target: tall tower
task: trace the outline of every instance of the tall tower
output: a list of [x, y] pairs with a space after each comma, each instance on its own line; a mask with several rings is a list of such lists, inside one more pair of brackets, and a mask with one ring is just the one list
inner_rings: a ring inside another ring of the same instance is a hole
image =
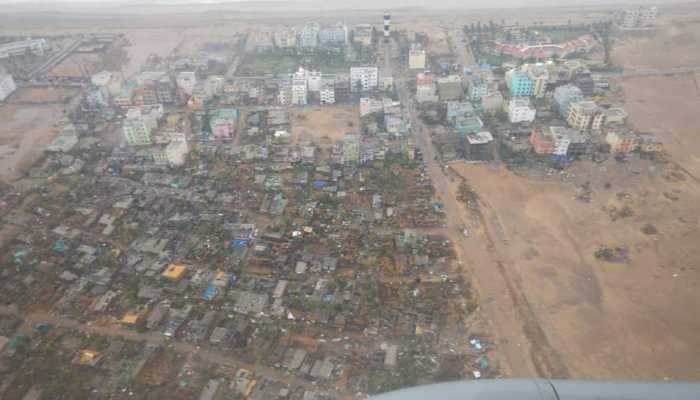
[[384, 40], [387, 41], [390, 34], [390, 21], [391, 17], [389, 12], [387, 10], [384, 14], [383, 19], [383, 30]]

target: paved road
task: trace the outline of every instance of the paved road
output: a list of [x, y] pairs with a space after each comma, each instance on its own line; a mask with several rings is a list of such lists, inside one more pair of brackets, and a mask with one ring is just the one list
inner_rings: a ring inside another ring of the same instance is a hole
[[457, 61], [463, 66], [468, 66], [477, 64], [475, 60], [468, 45], [463, 42], [466, 38], [461, 28], [453, 29], [447, 31], [449, 41], [452, 52], [457, 54]]

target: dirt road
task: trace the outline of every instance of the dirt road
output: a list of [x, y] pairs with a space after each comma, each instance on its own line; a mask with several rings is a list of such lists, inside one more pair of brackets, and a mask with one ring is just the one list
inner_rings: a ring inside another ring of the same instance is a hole
[[[455, 246], [459, 260], [469, 268], [467, 279], [472, 281], [480, 296], [480, 313], [490, 326], [502, 357], [499, 361], [506, 377], [530, 377], [535, 376], [565, 378], [570, 374], [558, 355], [549, 343], [517, 281], [517, 275], [508, 269], [513, 262], [498, 255], [498, 245], [488, 230], [475, 231], [468, 239], [463, 236], [462, 229], [469, 223], [465, 219], [468, 210], [457, 199], [458, 182], [452, 182], [436, 161], [436, 152], [430, 139], [428, 130], [417, 118], [414, 106], [403, 79], [397, 79], [397, 85], [401, 101], [408, 107], [410, 118], [416, 137], [416, 145], [422, 152], [430, 175], [447, 217], [447, 233]], [[401, 76], [395, 69], [394, 77]]]
[[[238, 368], [243, 368], [258, 374], [275, 379], [292, 386], [299, 386], [309, 389], [319, 389], [319, 387], [297, 377], [266, 366], [249, 364], [242, 362], [236, 358], [217, 351], [204, 349], [196, 345], [180, 341], [167, 339], [159, 332], [138, 332], [124, 328], [116, 324], [107, 326], [83, 323], [69, 318], [57, 316], [44, 312], [33, 312], [20, 316], [25, 322], [31, 325], [41, 323], [47, 323], [57, 327], [93, 334], [110, 337], [117, 337], [131, 341], [141, 341], [155, 346], [166, 345], [172, 346], [174, 350], [189, 357], [196, 356], [207, 362]], [[3, 307], [0, 311], [0, 315], [15, 314], [15, 309], [8, 307]]]

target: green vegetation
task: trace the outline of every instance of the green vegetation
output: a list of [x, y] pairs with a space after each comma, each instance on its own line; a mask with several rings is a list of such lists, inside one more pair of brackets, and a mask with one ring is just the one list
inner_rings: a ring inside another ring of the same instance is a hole
[[329, 53], [322, 53], [304, 54], [290, 53], [278, 50], [273, 50], [249, 55], [238, 69], [236, 73], [243, 76], [276, 75], [292, 72], [301, 66], [311, 69], [318, 69], [323, 73], [336, 73], [347, 70], [350, 66], [343, 54]]

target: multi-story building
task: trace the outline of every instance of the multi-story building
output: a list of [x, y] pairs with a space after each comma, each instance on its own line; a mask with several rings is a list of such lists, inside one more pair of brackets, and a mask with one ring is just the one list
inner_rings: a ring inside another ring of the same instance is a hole
[[494, 139], [491, 133], [487, 131], [480, 131], [482, 132], [471, 133], [466, 135], [466, 157], [468, 160], [481, 161], [487, 161], [492, 159], [493, 155], [491, 144]]
[[535, 128], [530, 136], [530, 143], [537, 154], [563, 156], [567, 155], [571, 142], [571, 138], [566, 127], [556, 126], [551, 126], [547, 128]]
[[328, 47], [336, 47], [345, 46], [347, 42], [348, 38], [348, 28], [344, 24], [339, 22], [334, 26], [321, 29], [318, 34], [318, 39], [321, 46]]
[[293, 29], [283, 29], [275, 33], [274, 37], [274, 41], [275, 45], [279, 48], [286, 49], [293, 48], [297, 46], [297, 32]]
[[162, 76], [162, 78], [155, 82], [156, 91], [159, 102], [163, 104], [174, 104], [178, 102], [178, 98], [175, 92], [175, 88], [171, 79], [168, 75]]
[[409, 51], [408, 64], [409, 62], [409, 69], [420, 69], [422, 70], [426, 68], [426, 52], [420, 46], [416, 44], [412, 44], [411, 48]]
[[166, 144], [157, 145], [153, 148], [151, 153], [155, 163], [160, 164], [167, 164], [173, 166], [180, 166], [184, 164], [186, 160], [186, 157], [189, 151], [189, 146], [186, 140], [174, 140]]
[[618, 107], [612, 107], [604, 111], [605, 116], [604, 119], [604, 125], [624, 125], [628, 115], [622, 108]]
[[437, 93], [436, 85], [432, 83], [428, 84], [424, 84], [416, 86], [416, 100], [421, 103], [432, 102], [436, 102], [440, 99], [438, 98]]
[[454, 126], [461, 139], [463, 139], [469, 134], [474, 134], [482, 131], [484, 125], [482, 121], [479, 117], [475, 116], [469, 116], [465, 117], [460, 117], [456, 118], [454, 122]]
[[176, 78], [176, 82], [177, 86], [181, 93], [187, 96], [191, 96], [197, 81], [195, 72], [189, 71], [183, 71], [178, 74]]
[[362, 91], [369, 91], [377, 89], [378, 83], [378, 67], [352, 67], [350, 70], [350, 77], [351, 89], [353, 92]]
[[291, 105], [292, 101], [292, 88], [290, 82], [282, 82], [279, 87], [278, 98], [278, 102], [282, 105]]
[[208, 99], [212, 98], [216, 96], [219, 96], [223, 94], [223, 88], [225, 80], [223, 76], [219, 75], [213, 75], [208, 77], [204, 83], [204, 90]]
[[[308, 96], [308, 86], [309, 72], [302, 68], [298, 68], [300, 69], [291, 75], [291, 104], [295, 105], [299, 105], [303, 106], [307, 104]], [[320, 74], [319, 79], [320, 81]]]
[[469, 76], [466, 78], [467, 88], [468, 97], [473, 100], [478, 100], [487, 95], [489, 90], [488, 82], [482, 77], [474, 74]]
[[602, 109], [596, 105], [596, 103], [592, 101], [578, 101], [570, 104], [567, 118], [567, 122], [571, 127], [581, 129], [589, 129], [597, 131], [601, 128], [605, 115]]
[[613, 153], [627, 153], [631, 152], [636, 149], [638, 144], [638, 140], [637, 136], [632, 132], [624, 130], [608, 130], [606, 137], [606, 141], [610, 146], [610, 151]]
[[0, 59], [16, 56], [24, 55], [28, 53], [37, 55], [41, 55], [50, 48], [48, 42], [43, 38], [41, 39], [33, 39], [0, 44]]
[[472, 115], [474, 114], [474, 108], [470, 102], [462, 101], [448, 101], [446, 109], [446, 118], [449, 122], [458, 117], [462, 117]]
[[495, 112], [502, 109], [503, 105], [504, 99], [500, 92], [496, 91], [485, 95], [481, 97], [481, 105], [482, 109], [486, 112]]
[[320, 71], [307, 71], [307, 84], [309, 92], [320, 92], [322, 83], [323, 79]]
[[394, 85], [394, 80], [392, 76], [383, 76], [379, 78], [378, 87], [379, 91], [388, 91], [392, 89]]
[[526, 64], [521, 68], [526, 72], [527, 76], [532, 83], [532, 88], [531, 95], [539, 98], [544, 97], [546, 91], [547, 85], [549, 78], [548, 70], [544, 63], [537, 63], [535, 64]]
[[152, 143], [151, 133], [158, 125], [159, 120], [163, 117], [163, 108], [161, 104], [137, 107], [133, 107], [128, 110], [122, 125], [123, 134], [128, 145], [144, 145]]
[[335, 104], [335, 87], [333, 79], [323, 79], [321, 86], [320, 93], [319, 91], [320, 98], [320, 102], [322, 105], [331, 104]]
[[509, 90], [512, 97], [528, 97], [532, 95], [533, 91], [533, 82], [530, 78], [527, 73], [517, 69], [512, 69], [507, 72], [505, 78], [506, 84]]
[[0, 73], [0, 101], [3, 101], [9, 96], [16, 90], [16, 86], [14, 81], [11, 75], [3, 73]]
[[532, 107], [530, 102], [528, 98], [514, 98], [509, 101], [507, 110], [509, 121], [512, 123], [516, 123], [525, 122], [529, 123], [534, 121], [536, 113], [536, 108]]
[[638, 29], [647, 29], [652, 28], [655, 24], [658, 11], [657, 7], [641, 7], [637, 8], [624, 9], [620, 14], [618, 21], [618, 26], [623, 29], [631, 30]]
[[219, 109], [210, 117], [210, 127], [213, 137], [217, 139], [224, 139], [232, 137], [236, 129], [239, 114], [237, 109]]
[[360, 115], [363, 116], [375, 113], [382, 112], [384, 108], [384, 102], [380, 99], [375, 99], [368, 97], [364, 97], [360, 99]]
[[319, 41], [319, 34], [320, 28], [317, 23], [310, 23], [303, 27], [302, 31], [300, 32], [299, 41], [298, 43], [301, 48], [306, 49], [314, 49], [318, 47]]
[[438, 94], [440, 101], [458, 100], [462, 98], [463, 94], [463, 89], [462, 82], [461, 78], [457, 75], [449, 75], [451, 76], [442, 77], [437, 79], [437, 86]]
[[371, 25], [367, 24], [359, 24], [361, 25], [356, 25], [353, 31], [353, 42], [356, 43], [367, 46], [370, 46], [372, 43], [372, 37], [373, 29]]
[[574, 102], [581, 101], [583, 98], [583, 96], [580, 89], [573, 85], [565, 85], [556, 88], [554, 92], [554, 99], [557, 104], [560, 115], [565, 118], [568, 117], [570, 104]]
[[431, 74], [427, 73], [418, 73], [416, 76], [416, 84], [417, 86], [424, 85], [429, 85], [433, 84], [433, 77]]

